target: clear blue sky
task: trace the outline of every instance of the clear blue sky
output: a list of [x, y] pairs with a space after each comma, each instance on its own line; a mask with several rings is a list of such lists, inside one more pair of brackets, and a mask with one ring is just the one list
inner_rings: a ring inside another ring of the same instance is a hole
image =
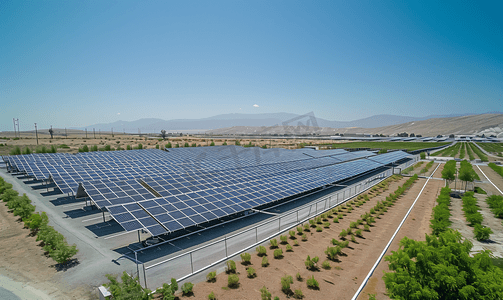
[[345, 121], [381, 114], [420, 116], [439, 114], [503, 111], [503, 1], [324, 1], [4, 1], [0, 5], [0, 130], [12, 130], [12, 117], [20, 118], [21, 129], [32, 129], [35, 121], [41, 126], [71, 127], [152, 117], [165, 119], [200, 118], [226, 113], [288, 112], [302, 114], [313, 111], [318, 118]]

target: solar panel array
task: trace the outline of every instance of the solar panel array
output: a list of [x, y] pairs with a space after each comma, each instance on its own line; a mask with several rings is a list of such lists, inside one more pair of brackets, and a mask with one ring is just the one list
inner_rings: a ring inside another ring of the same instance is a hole
[[114, 219], [127, 231], [143, 229], [154, 235], [164, 234], [242, 212], [365, 173], [408, 157], [407, 153], [398, 151], [380, 155], [366, 151], [347, 152], [341, 149], [319, 151], [308, 149], [297, 150], [249, 148], [234, 146], [179, 148], [164, 151], [151, 149], [108, 152], [95, 152], [74, 154], [36, 154], [3, 157], [17, 170], [37, 179], [51, 178], [63, 193], [76, 193], [80, 185], [98, 208], [106, 208]]

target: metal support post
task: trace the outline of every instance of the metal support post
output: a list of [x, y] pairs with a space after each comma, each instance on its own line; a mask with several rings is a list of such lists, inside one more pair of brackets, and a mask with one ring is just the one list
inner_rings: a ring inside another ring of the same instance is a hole
[[192, 273], [194, 273], [193, 265], [192, 252], [190, 252], [190, 256], [191, 268]]

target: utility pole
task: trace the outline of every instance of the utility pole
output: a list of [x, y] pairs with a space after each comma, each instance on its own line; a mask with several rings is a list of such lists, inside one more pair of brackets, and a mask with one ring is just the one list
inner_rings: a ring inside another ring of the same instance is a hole
[[68, 138], [66, 126], [65, 128], [65, 134], [66, 140]]
[[95, 128], [93, 128], [93, 133], [94, 139], [96, 139], [95, 132]]
[[36, 136], [37, 146], [39, 145], [38, 140], [38, 134], [37, 127], [37, 123], [34, 123], [35, 125]]
[[19, 119], [17, 119], [18, 135], [20, 138], [20, 134], [19, 123]]
[[113, 130], [113, 126], [111, 129], [112, 137], [114, 137]]
[[13, 118], [13, 122], [14, 130], [15, 137], [17, 137], [16, 130], [16, 118]]
[[86, 140], [88, 138], [87, 133], [87, 127], [85, 130], [86, 136]]

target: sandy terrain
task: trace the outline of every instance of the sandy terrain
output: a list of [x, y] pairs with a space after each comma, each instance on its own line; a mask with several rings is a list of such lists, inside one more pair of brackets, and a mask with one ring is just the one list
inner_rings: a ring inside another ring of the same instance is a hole
[[[58, 272], [54, 267], [55, 263], [52, 259], [44, 255], [44, 251], [37, 241], [35, 236], [32, 236], [29, 229], [25, 229], [23, 223], [9, 211], [4, 202], [0, 202], [0, 245], [0, 274], [17, 282], [23, 283], [23, 289], [28, 289], [29, 291], [21, 291], [26, 297], [21, 297], [28, 299], [30, 292], [42, 295], [46, 295], [51, 299], [92, 299], [92, 292], [83, 287], [79, 288], [69, 288], [57, 282], [54, 277]], [[8, 289], [17, 288], [14, 286], [9, 286]], [[10, 282], [6, 279], [1, 282]]]
[[[182, 146], [187, 142], [191, 146], [194, 142], [198, 146], [209, 146], [213, 140], [216, 146], [221, 145], [225, 142], [229, 145], [234, 145], [236, 140], [232, 138], [226, 139], [212, 139], [188, 136], [178, 137], [170, 137], [159, 141], [160, 137], [153, 138], [145, 136], [117, 134], [113, 136], [110, 134], [100, 134], [96, 133], [96, 139], [93, 134], [88, 132], [88, 138], [81, 134], [69, 134], [68, 138], [59, 136], [55, 136], [51, 140], [49, 135], [39, 135], [38, 141], [40, 146], [44, 146], [49, 149], [53, 145], [58, 147], [58, 152], [63, 152], [76, 153], [80, 147], [86, 145], [89, 147], [97, 145], [99, 149], [108, 145], [116, 150], [118, 146], [125, 150], [129, 144], [132, 147], [136, 147], [141, 143], [144, 149], [149, 149], [156, 148], [156, 144], [161, 148], [170, 142], [174, 148], [176, 143]], [[0, 137], [7, 137], [10, 139], [0, 139], [0, 155], [7, 155], [14, 147], [19, 146], [23, 152], [27, 146], [33, 151], [37, 148], [37, 141], [34, 134], [21, 132], [21, 139], [13, 139], [13, 133], [0, 135]], [[250, 143], [257, 146], [278, 147], [290, 149], [298, 148], [300, 143], [311, 144], [314, 140], [298, 139], [238, 139], [241, 145], [246, 145]], [[315, 144], [328, 144], [333, 143], [333, 140], [316, 140]], [[70, 148], [59, 148], [63, 144]]]

